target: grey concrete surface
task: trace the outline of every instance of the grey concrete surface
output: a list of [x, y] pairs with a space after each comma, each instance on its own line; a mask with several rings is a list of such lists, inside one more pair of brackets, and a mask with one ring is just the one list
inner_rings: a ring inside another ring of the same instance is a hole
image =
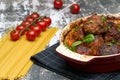
[[[7, 29], [11, 27], [12, 28], [16, 25], [20, 23], [23, 18], [30, 13], [35, 11], [39, 13], [43, 16], [43, 15], [50, 16], [52, 20], [52, 25], [51, 23], [50, 27], [56, 27], [56, 26], [60, 28], [60, 29], [64, 28], [67, 24], [76, 19], [82, 17], [95, 13], [99, 13], [112, 14], [120, 13], [120, 0], [64, 0], [64, 4], [62, 9], [57, 10], [53, 8], [53, 0], [0, 0], [0, 37], [4, 34], [5, 34]], [[23, 80], [69, 80], [69, 79], [48, 70], [34, 64], [32, 66], [24, 78], [21, 79]], [[70, 13], [70, 9], [69, 8], [73, 3], [77, 3], [80, 4], [81, 9], [79, 13], [80, 14], [74, 14]], [[48, 46], [52, 45], [58, 41], [59, 39], [59, 33], [55, 35], [55, 36], [52, 40], [48, 45]], [[54, 39], [54, 43], [53, 41]]]

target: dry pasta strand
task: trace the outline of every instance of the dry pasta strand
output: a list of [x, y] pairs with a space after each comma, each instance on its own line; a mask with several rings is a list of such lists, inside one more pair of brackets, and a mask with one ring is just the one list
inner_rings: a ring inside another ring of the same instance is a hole
[[[31, 67], [32, 63], [30, 60], [30, 57], [35, 54], [36, 54], [36, 52], [43, 50], [52, 37], [56, 32], [59, 29], [57, 28], [52, 28], [48, 29], [39, 36], [41, 37], [36, 40], [32, 42], [25, 40], [25, 36], [21, 37], [23, 39], [20, 39], [20, 40], [16, 42], [10, 41], [10, 40], [7, 36], [6, 41], [7, 42], [4, 42], [5, 45], [1, 47], [1, 43], [0, 46], [0, 51], [4, 52], [3, 53], [2, 56], [0, 53], [0, 60], [1, 58], [0, 65], [0, 79], [8, 79], [12, 80], [21, 76], [21, 75], [24, 76], [25, 76], [25, 75], [29, 69]], [[7, 47], [5, 52], [4, 48]]]

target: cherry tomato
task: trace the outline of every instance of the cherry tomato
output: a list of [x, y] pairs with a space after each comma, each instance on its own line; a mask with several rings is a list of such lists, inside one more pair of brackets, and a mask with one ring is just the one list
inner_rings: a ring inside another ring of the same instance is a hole
[[26, 27], [26, 26], [32, 24], [28, 21], [24, 21], [23, 20], [22, 25]]
[[37, 13], [35, 12], [34, 11], [31, 15], [31, 17], [35, 18], [35, 19], [41, 16]]
[[76, 14], [79, 12], [80, 8], [81, 7], [77, 4], [72, 4], [70, 8], [71, 13]]
[[20, 33], [21, 32], [17, 31], [14, 30], [10, 32], [10, 36], [11, 40], [16, 41], [20, 38]]
[[47, 27], [47, 23], [44, 21], [38, 21], [37, 24], [41, 29], [43, 31], [45, 31]]
[[20, 31], [24, 29], [25, 27], [22, 25], [18, 25], [16, 28], [16, 30]]
[[26, 35], [27, 40], [32, 41], [34, 41], [36, 39], [37, 35], [37, 33], [33, 30], [29, 31], [28, 32], [27, 30]]
[[61, 0], [54, 0], [54, 8], [58, 9], [62, 8], [63, 4], [63, 1]]
[[36, 19], [30, 16], [27, 16], [26, 19], [26, 21], [31, 22], [32, 22]]
[[[18, 25], [16, 28], [16, 30], [20, 32], [21, 31], [26, 28], [24, 27], [26, 26], [21, 25]], [[25, 29], [22, 33], [22, 35], [25, 34]]]
[[43, 22], [44, 20], [47, 24], [48, 27], [51, 23], [51, 18], [49, 17], [45, 17], [44, 19], [43, 17]]
[[38, 37], [41, 32], [41, 28], [38, 26], [32, 26], [34, 25], [30, 26], [30, 29], [36, 32], [37, 34]]

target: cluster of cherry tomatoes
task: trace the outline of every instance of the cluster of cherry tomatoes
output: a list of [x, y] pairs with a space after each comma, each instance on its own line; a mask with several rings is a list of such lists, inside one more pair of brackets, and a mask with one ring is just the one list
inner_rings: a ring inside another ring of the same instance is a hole
[[11, 40], [16, 41], [19, 39], [20, 39], [21, 36], [25, 34], [26, 35], [26, 39], [30, 41], [34, 41], [36, 38], [37, 37], [39, 36], [41, 32], [46, 30], [46, 29], [51, 23], [51, 18], [50, 17], [40, 16], [38, 13], [34, 12], [32, 13], [26, 17], [24, 21], [21, 21], [23, 22], [19, 25], [17, 25], [15, 29], [10, 32], [10, 36]]
[[[70, 6], [70, 12], [74, 14], [80, 13], [79, 12], [80, 8], [79, 4], [75, 4], [77, 3], [73, 4]], [[54, 3], [54, 8], [57, 9], [61, 9], [63, 5], [63, 1], [61, 0], [54, 0], [53, 5]]]

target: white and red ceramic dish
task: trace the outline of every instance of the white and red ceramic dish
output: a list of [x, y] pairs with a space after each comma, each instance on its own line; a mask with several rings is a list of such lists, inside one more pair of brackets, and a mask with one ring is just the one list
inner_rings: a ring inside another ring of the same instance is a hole
[[[62, 31], [60, 37], [60, 45], [56, 48], [57, 54], [64, 58], [71, 66], [72, 67], [75, 69], [82, 71], [95, 73], [100, 72], [110, 72], [120, 70], [120, 53], [108, 55], [104, 55], [98, 56], [90, 55], [80, 54], [76, 52], [74, 52], [70, 50], [65, 46], [64, 41], [65, 37], [70, 30], [71, 30], [71, 26], [78, 23], [80, 24], [81, 23], [81, 19], [84, 20], [89, 17], [91, 16], [89, 16], [87, 17], [78, 19], [72, 22], [65, 27]], [[108, 15], [103, 15], [106, 16], [110, 16], [119, 17], [120, 15], [118, 14], [112, 15], [114, 14], [110, 14]], [[100, 14], [98, 15], [102, 15], [104, 14]]]

